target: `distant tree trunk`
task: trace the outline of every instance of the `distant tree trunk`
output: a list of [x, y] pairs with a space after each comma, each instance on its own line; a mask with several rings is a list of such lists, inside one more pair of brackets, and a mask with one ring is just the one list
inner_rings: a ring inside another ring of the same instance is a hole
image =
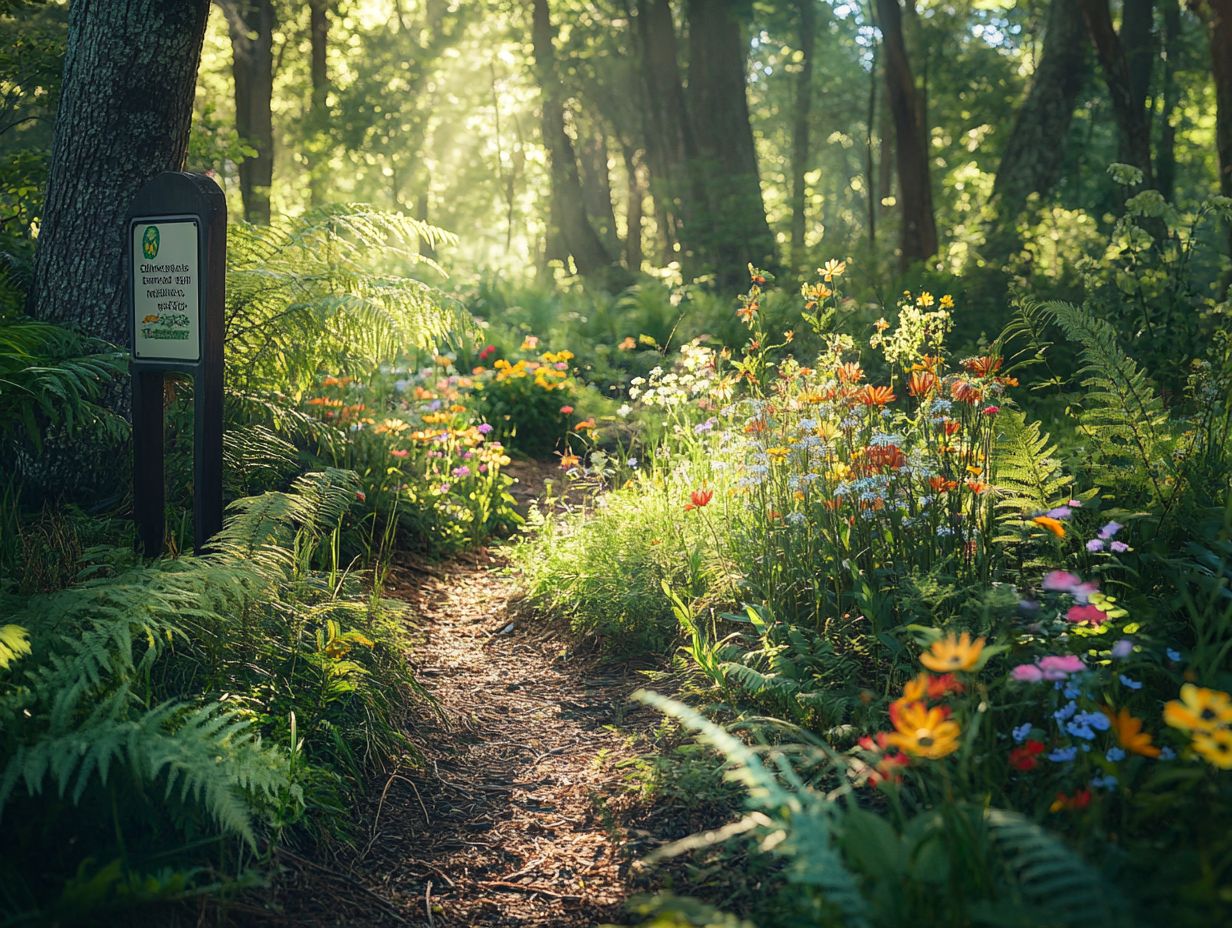
[[274, 145], [272, 120], [273, 68], [273, 36], [275, 17], [272, 0], [219, 0], [227, 18], [233, 53], [233, 68], [237, 130], [242, 139], [254, 148], [257, 154], [239, 165], [240, 188], [245, 218], [251, 223], [268, 224], [271, 216], [270, 203], [274, 157]]
[[586, 211], [597, 233], [610, 253], [615, 253], [619, 248], [609, 168], [609, 155], [606, 138], [599, 126], [592, 126], [591, 131], [580, 140], [579, 163], [581, 180], [586, 203]]
[[[879, 128], [878, 137], [879, 141], [878, 174], [878, 215], [884, 220], [892, 208], [884, 202], [895, 195], [895, 166], [896, 158], [893, 122], [888, 106], [882, 106], [879, 117]], [[877, 75], [884, 81], [884, 72]]]
[[[1207, 23], [1217, 106], [1215, 139], [1219, 166], [1219, 188], [1222, 195], [1232, 197], [1232, 0], [1194, 0], [1193, 7]], [[1229, 224], [1229, 249], [1232, 254], [1232, 224]]]
[[746, 44], [743, 27], [737, 15], [735, 0], [688, 0], [689, 40], [689, 69], [688, 96], [690, 123], [698, 146], [695, 173], [707, 195], [705, 228], [689, 230], [689, 241], [706, 262], [721, 286], [739, 286], [747, 282], [746, 263], [767, 266], [775, 263], [775, 244], [766, 219], [746, 92]]
[[877, 104], [878, 64], [876, 47], [874, 45], [872, 62], [870, 68], [866, 123], [865, 180], [867, 188], [867, 232], [870, 252], [875, 252], [877, 233], [877, 220], [879, 205], [879, 187], [875, 164], [875, 150], [874, 143], [877, 115]]
[[1170, 201], [1174, 199], [1176, 168], [1175, 148], [1176, 130], [1174, 123], [1175, 113], [1180, 100], [1179, 89], [1176, 74], [1181, 53], [1181, 10], [1179, 0], [1161, 0], [1164, 33], [1163, 40], [1164, 65], [1163, 69], [1162, 104], [1160, 112], [1160, 133], [1155, 160], [1157, 188]]
[[902, 10], [898, 0], [876, 0], [884, 53], [888, 104], [894, 121], [899, 185], [899, 201], [902, 223], [900, 242], [900, 266], [904, 269], [915, 261], [922, 261], [934, 255], [939, 247], [933, 209], [928, 152], [928, 132], [922, 118], [923, 110], [921, 98], [910, 67], [903, 33]]
[[1049, 8], [1041, 58], [1033, 76], [1028, 95], [1018, 110], [997, 170], [993, 190], [998, 223], [1014, 223], [1031, 193], [1047, 196], [1060, 178], [1065, 154], [1064, 144], [1078, 99], [1085, 83], [1088, 69], [1086, 30], [1081, 9], [1071, 0], [1052, 0]]
[[125, 236], [122, 218], [139, 187], [162, 171], [183, 169], [193, 108], [195, 85], [209, 7], [208, 0], [168, 3], [157, 0], [74, 0], [69, 9], [68, 42], [47, 187], [28, 303], [32, 316], [68, 324], [121, 346], [129, 341], [127, 321], [123, 316], [121, 260]]
[[579, 274], [592, 281], [611, 284], [614, 261], [586, 216], [585, 202], [573, 144], [565, 128], [563, 94], [556, 68], [554, 37], [547, 0], [534, 0], [532, 38], [537, 77], [540, 89], [543, 142], [549, 154], [553, 221], [559, 232], [560, 244], [571, 254]]
[[646, 162], [650, 177], [650, 188], [665, 245], [665, 256], [672, 260], [677, 259], [673, 246], [680, 241], [682, 227], [687, 225], [697, 195], [689, 168], [696, 150], [687, 116], [684, 92], [679, 69], [676, 32], [669, 0], [636, 0], [636, 32], [642, 68], [646, 129], [645, 136]]
[[[328, 125], [328, 101], [329, 83], [327, 65], [327, 55], [329, 32], [329, 14], [330, 0], [309, 0], [310, 16], [310, 65], [311, 89], [310, 127], [313, 135], [312, 148], [319, 149]], [[323, 151], [313, 151], [309, 165], [310, 201], [312, 206], [319, 206], [324, 200], [325, 177]]]
[[791, 230], [791, 265], [798, 269], [803, 266], [807, 218], [806, 213], [806, 175], [810, 152], [810, 121], [812, 102], [813, 61], [816, 32], [816, 0], [796, 0], [800, 48], [802, 55], [801, 68], [796, 77], [795, 97], [793, 103], [792, 136], [792, 207]]
[[1118, 131], [1120, 159], [1139, 168], [1144, 174], [1144, 186], [1153, 187], [1153, 176], [1149, 124], [1145, 107], [1145, 87], [1149, 85], [1150, 52], [1144, 53], [1143, 20], [1146, 19], [1148, 36], [1151, 0], [1126, 0], [1123, 21], [1123, 36], [1118, 36], [1113, 24], [1108, 0], [1078, 0], [1103, 73]]
[[622, 151], [627, 183], [626, 222], [626, 236], [624, 246], [624, 255], [626, 267], [635, 274], [640, 271], [643, 261], [643, 214], [646, 191], [643, 175], [643, 167], [637, 151], [626, 145]]

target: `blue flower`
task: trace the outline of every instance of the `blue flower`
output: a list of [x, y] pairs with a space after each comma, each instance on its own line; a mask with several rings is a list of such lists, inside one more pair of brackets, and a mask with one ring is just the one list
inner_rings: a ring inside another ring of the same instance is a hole
[[1068, 763], [1073, 761], [1077, 753], [1077, 748], [1073, 747], [1067, 747], [1063, 748], [1057, 748], [1046, 755], [1049, 760], [1058, 763]]
[[1089, 741], [1095, 739], [1095, 734], [1091, 727], [1082, 723], [1076, 721], [1072, 721], [1067, 723], [1065, 727], [1067, 732], [1074, 737]]
[[1134, 690], [1140, 690], [1143, 685], [1141, 682], [1134, 680], [1123, 674], [1122, 673], [1119, 677], [1120, 682], [1129, 689]]
[[1160, 751], [1159, 759], [1165, 761], [1175, 760], [1176, 754], [1174, 750], [1167, 746], [1163, 746]]
[[1073, 700], [1077, 698], [1081, 693], [1081, 688], [1080, 684], [1074, 681], [1067, 681], [1063, 688], [1063, 693], [1068, 699]]
[[1166, 651], [1166, 655], [1169, 661], [1179, 663], [1182, 659], [1182, 655], [1177, 651], [1169, 647]]
[[1119, 747], [1112, 747], [1107, 751], [1105, 756], [1108, 761], [1113, 763], [1117, 763], [1125, 759], [1126, 755], [1125, 751]]
[[1071, 700], [1071, 701], [1053, 713], [1054, 719], [1059, 722], [1064, 722], [1070, 719], [1077, 711], [1077, 704]]
[[1033, 728], [1032, 724], [1028, 722], [1021, 725], [1012, 730], [1012, 736], [1015, 743], [1020, 744], [1024, 742], [1029, 735]]
[[1122, 659], [1129, 656], [1132, 652], [1133, 648], [1133, 642], [1129, 639], [1120, 639], [1111, 647], [1111, 656], [1116, 659]]
[[1111, 790], [1116, 788], [1118, 782], [1116, 777], [1110, 774], [1104, 775], [1097, 774], [1091, 781], [1091, 786], [1098, 789], [1102, 789]]

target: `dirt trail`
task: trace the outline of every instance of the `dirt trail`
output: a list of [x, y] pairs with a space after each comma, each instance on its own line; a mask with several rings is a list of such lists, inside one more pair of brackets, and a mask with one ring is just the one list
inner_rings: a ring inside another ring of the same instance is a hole
[[[426, 753], [422, 768], [398, 770], [378, 789], [361, 831], [369, 837], [360, 854], [325, 865], [290, 856], [278, 920], [300, 925], [548, 926], [586, 926], [625, 921], [623, 902], [636, 888], [632, 863], [659, 840], [623, 821], [632, 801], [621, 788], [618, 761], [633, 754], [629, 736], [648, 731], [659, 720], [656, 714], [629, 701], [629, 695], [646, 681], [635, 666], [606, 667], [574, 654], [568, 636], [517, 610], [517, 579], [502, 572], [502, 554], [480, 550], [438, 565], [403, 561], [390, 593], [411, 603], [419, 617], [415, 633], [425, 635], [411, 655], [420, 679], [439, 699], [445, 719], [422, 719], [410, 736]], [[529, 475], [518, 489], [523, 497], [542, 489], [542, 475]], [[673, 838], [693, 824], [662, 822]]]

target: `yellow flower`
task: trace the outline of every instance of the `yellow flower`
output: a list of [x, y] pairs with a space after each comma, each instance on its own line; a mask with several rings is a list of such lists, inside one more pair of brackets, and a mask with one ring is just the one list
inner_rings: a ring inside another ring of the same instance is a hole
[[1161, 750], [1152, 743], [1152, 736], [1143, 730], [1143, 721], [1133, 716], [1127, 708], [1122, 707], [1115, 715], [1110, 708], [1104, 710], [1111, 723], [1112, 731], [1119, 745], [1128, 752], [1154, 758], [1160, 756]]
[[922, 703], [916, 702], [900, 706], [894, 722], [896, 731], [887, 736], [887, 743], [898, 747], [910, 755], [932, 759], [938, 759], [955, 751], [959, 745], [960, 728], [957, 722], [947, 719], [944, 711], [940, 708], [928, 708]]
[[846, 271], [846, 266], [845, 262], [834, 259], [829, 259], [823, 268], [819, 269], [822, 274], [823, 278], [827, 283], [832, 282], [834, 278], [842, 275]]
[[953, 309], [955, 305], [955, 302], [953, 298], [950, 294], [945, 294], [940, 299], [939, 304], [942, 309]]
[[1232, 769], [1232, 730], [1225, 728], [1219, 728], [1209, 731], [1196, 732], [1193, 737], [1192, 745], [1195, 751], [1205, 760], [1212, 765], [1224, 770]]
[[770, 448], [767, 451], [768, 456], [773, 460], [780, 461], [784, 460], [790, 452], [789, 448], [779, 446]]
[[1063, 523], [1057, 519], [1046, 515], [1035, 516], [1031, 521], [1051, 532], [1059, 538], [1064, 537], [1066, 532]]
[[1232, 697], [1221, 691], [1200, 687], [1187, 683], [1181, 687], [1180, 699], [1165, 703], [1163, 715], [1165, 722], [1171, 727], [1194, 732], [1210, 732], [1222, 726], [1232, 725]]
[[984, 647], [986, 640], [982, 637], [972, 640], [969, 632], [964, 632], [959, 636], [950, 635], [933, 643], [929, 651], [920, 656], [920, 662], [928, 669], [938, 673], [969, 670], [977, 663]]
[[924, 308], [931, 307], [934, 303], [934, 297], [930, 292], [924, 291], [917, 297], [916, 302], [919, 307]]

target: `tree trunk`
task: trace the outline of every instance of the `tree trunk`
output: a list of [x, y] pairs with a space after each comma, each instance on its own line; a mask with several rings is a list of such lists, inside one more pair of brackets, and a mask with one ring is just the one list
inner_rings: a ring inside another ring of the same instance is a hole
[[[1212, 65], [1212, 71], [1216, 93], [1216, 128], [1215, 137], [1219, 169], [1219, 188], [1222, 195], [1232, 198], [1232, 0], [1195, 0], [1193, 7], [1203, 18], [1207, 24]], [[1232, 254], [1232, 224], [1228, 224], [1229, 250]]]
[[807, 218], [806, 213], [806, 175], [810, 151], [810, 121], [812, 102], [813, 61], [816, 32], [816, 0], [797, 0], [797, 14], [800, 33], [801, 69], [796, 77], [795, 97], [793, 103], [792, 140], [792, 203], [791, 232], [791, 265], [797, 269], [803, 267]]
[[329, 10], [330, 0], [309, 0], [310, 16], [310, 65], [311, 87], [310, 127], [312, 136], [309, 147], [316, 150], [310, 152], [309, 171], [311, 205], [318, 206], [324, 201], [324, 191], [326, 185], [323, 144], [328, 125], [328, 101], [329, 83], [327, 65], [327, 54], [329, 31]]
[[235, 90], [236, 125], [239, 134], [258, 154], [240, 163], [239, 178], [245, 219], [251, 223], [268, 224], [271, 216], [270, 203], [274, 156], [274, 145], [272, 121], [274, 8], [272, 0], [220, 0], [227, 17], [233, 53], [233, 71]]
[[609, 252], [615, 254], [619, 249], [609, 167], [609, 154], [606, 139], [598, 126], [592, 126], [591, 131], [581, 141], [579, 155], [580, 176], [586, 203], [586, 212], [600, 238]]
[[[1096, 51], [1107, 88], [1118, 133], [1120, 159], [1139, 168], [1144, 174], [1144, 186], [1153, 187], [1153, 176], [1149, 124], [1146, 117], [1143, 73], [1142, 32], [1143, 6], [1149, 7], [1152, 0], [1126, 0], [1123, 31], [1134, 44], [1127, 48], [1113, 26], [1109, 0], [1077, 0]], [[1146, 84], [1149, 85], [1149, 52], [1146, 61]], [[1133, 59], [1132, 68], [1128, 54], [1131, 50]]]
[[873, 56], [869, 76], [869, 86], [866, 119], [865, 181], [867, 188], [867, 231], [870, 253], [875, 259], [875, 252], [877, 233], [877, 218], [879, 206], [879, 184], [876, 170], [874, 140], [876, 128], [877, 104], [878, 63], [876, 45], [871, 52]]
[[679, 259], [674, 247], [680, 242], [682, 227], [688, 223], [696, 195], [689, 167], [695, 153], [695, 146], [687, 116], [684, 93], [679, 70], [676, 33], [669, 0], [637, 0], [635, 18], [642, 77], [646, 127], [645, 136], [646, 162], [650, 177], [650, 188], [664, 241], [665, 253], [672, 260]]
[[923, 121], [921, 96], [911, 71], [904, 39], [901, 7], [898, 0], [876, 0], [884, 54], [888, 104], [894, 122], [899, 184], [899, 202], [902, 225], [900, 232], [900, 268], [905, 269], [914, 262], [926, 260], [937, 252], [938, 240], [933, 209], [928, 153], [928, 133]]
[[68, 324], [121, 346], [128, 342], [128, 326], [122, 310], [122, 258], [125, 236], [122, 218], [139, 187], [162, 171], [182, 169], [186, 154], [197, 73], [209, 7], [208, 0], [168, 3], [157, 0], [74, 0], [70, 7], [67, 52], [29, 303], [32, 316]]
[[579, 275], [605, 285], [612, 283], [613, 260], [586, 216], [585, 202], [573, 144], [565, 128], [563, 94], [556, 68], [554, 37], [547, 0], [534, 0], [532, 38], [537, 77], [540, 89], [543, 142], [549, 154], [553, 221], [559, 232], [560, 243], [572, 256]]
[[713, 271], [720, 286], [740, 286], [747, 283], [746, 264], [771, 265], [775, 264], [775, 243], [766, 220], [746, 93], [746, 45], [743, 26], [736, 13], [736, 0], [688, 0], [689, 42], [688, 103], [690, 122], [697, 147], [694, 175], [707, 195], [705, 221], [687, 229], [689, 246], [703, 259], [706, 270]]
[[1163, 69], [1162, 104], [1160, 112], [1160, 133], [1155, 159], [1157, 188], [1170, 201], [1174, 199], [1176, 167], [1175, 150], [1176, 129], [1174, 123], [1176, 109], [1180, 101], [1180, 94], [1176, 76], [1181, 54], [1181, 12], [1179, 0], [1161, 0], [1164, 31], [1163, 42], [1164, 65]]
[[1086, 30], [1081, 10], [1070, 0], [1052, 0], [1049, 8], [1041, 58], [1034, 74], [1028, 94], [1018, 111], [1005, 145], [994, 183], [993, 194], [999, 224], [1014, 223], [1031, 193], [1047, 196], [1061, 177], [1065, 151], [1064, 144], [1078, 99], [1086, 80], [1088, 67]]
[[643, 220], [646, 189], [643, 177], [643, 166], [637, 152], [627, 145], [623, 150], [623, 159], [627, 178], [626, 234], [624, 245], [624, 256], [626, 268], [635, 273], [640, 272], [643, 261]]

